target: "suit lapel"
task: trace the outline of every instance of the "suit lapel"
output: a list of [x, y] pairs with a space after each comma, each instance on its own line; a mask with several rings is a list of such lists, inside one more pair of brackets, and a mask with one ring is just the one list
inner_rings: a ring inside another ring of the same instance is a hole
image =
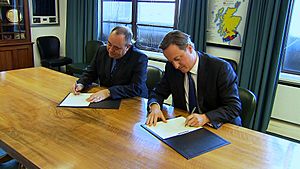
[[105, 72], [106, 78], [107, 76], [110, 80], [111, 75], [110, 77], [111, 71], [112, 61], [113, 59], [108, 56], [108, 57], [105, 64]]
[[197, 80], [197, 96], [199, 107], [201, 111], [202, 113], [204, 109], [203, 105], [203, 101], [205, 89], [206, 74], [205, 69], [206, 69], [205, 67], [206, 59], [203, 53], [198, 52], [199, 61], [198, 65]]
[[186, 109], [186, 102], [185, 95], [184, 82], [184, 78], [185, 74], [184, 74], [180, 71], [175, 69], [176, 71], [175, 70], [176, 74], [175, 72], [174, 75], [176, 78], [174, 78], [178, 81], [176, 82], [180, 82], [182, 83], [178, 83], [174, 82], [173, 84], [176, 84], [176, 91], [178, 92], [178, 96], [183, 96], [178, 98], [179, 100], [180, 98], [180, 102], [178, 103], [182, 103], [181, 107]]
[[[131, 54], [132, 56], [132, 49], [133, 51], [132, 47], [133, 49], [132, 45], [130, 48], [123, 57], [119, 59], [118, 64], [117, 62], [115, 66], [117, 66], [111, 77], [113, 81], [113, 78], [114, 80], [116, 76], [117, 77], [118, 72], [121, 70], [123, 65], [127, 63], [130, 56]], [[112, 58], [111, 61], [112, 63]], [[111, 66], [110, 67], [111, 69]]]

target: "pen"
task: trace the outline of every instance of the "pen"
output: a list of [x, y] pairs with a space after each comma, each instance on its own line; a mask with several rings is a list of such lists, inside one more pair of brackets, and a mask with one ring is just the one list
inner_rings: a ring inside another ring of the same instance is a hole
[[[191, 116], [193, 114], [196, 109], [196, 107], [194, 107], [191, 113]], [[185, 123], [185, 127], [187, 124], [187, 120]]]
[[191, 113], [192, 115], [196, 109], [196, 107], [194, 107]]

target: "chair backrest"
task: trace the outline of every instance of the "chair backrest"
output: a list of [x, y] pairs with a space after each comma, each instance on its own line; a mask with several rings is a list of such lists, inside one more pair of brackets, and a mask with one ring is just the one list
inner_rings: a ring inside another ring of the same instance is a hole
[[101, 41], [93, 40], [89, 41], [86, 44], [86, 60], [85, 58], [84, 63], [89, 64], [95, 55], [100, 46], [104, 45], [105, 44]]
[[227, 58], [221, 58], [224, 60], [228, 62], [228, 64], [229, 62], [235, 72], [237, 72], [237, 62], [234, 60]]
[[59, 58], [60, 56], [60, 42], [58, 38], [54, 36], [42, 36], [37, 38], [37, 44], [41, 59], [48, 59]]
[[147, 79], [146, 84], [149, 91], [151, 91], [156, 85], [157, 84], [158, 84], [163, 76], [163, 70], [160, 69], [160, 68], [150, 65], [148, 65], [147, 70]]
[[239, 94], [239, 96], [241, 101], [242, 107], [242, 111], [240, 117], [241, 115], [242, 122], [242, 126], [248, 128], [250, 128], [253, 121], [254, 116], [256, 108], [256, 97], [250, 90], [240, 87], [238, 88]]

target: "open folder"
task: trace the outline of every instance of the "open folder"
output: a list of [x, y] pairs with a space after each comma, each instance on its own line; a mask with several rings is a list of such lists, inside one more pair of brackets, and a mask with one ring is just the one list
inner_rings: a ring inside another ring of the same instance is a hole
[[93, 94], [91, 93], [81, 93], [78, 95], [74, 95], [73, 93], [69, 93], [62, 101], [58, 106], [59, 107], [72, 107], [83, 108], [88, 107], [93, 108], [112, 109], [119, 109], [121, 100], [120, 99], [116, 100], [107, 99], [102, 101], [93, 103], [86, 101], [86, 99], [90, 97]]
[[199, 155], [213, 150], [231, 143], [206, 129], [201, 127], [196, 128], [192, 127], [184, 127], [185, 117], [176, 117], [178, 118], [171, 119], [166, 123], [158, 122], [156, 126], [148, 126], [144, 124], [141, 126], [156, 137], [172, 148], [187, 159], [190, 159]]

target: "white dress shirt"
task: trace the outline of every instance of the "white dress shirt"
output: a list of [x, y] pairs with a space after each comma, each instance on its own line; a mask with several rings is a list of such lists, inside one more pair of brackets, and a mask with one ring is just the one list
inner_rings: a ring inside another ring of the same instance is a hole
[[[194, 81], [196, 94], [196, 98], [198, 97], [197, 94], [197, 77], [198, 65], [199, 61], [198, 56], [197, 54], [196, 61], [196, 62], [192, 68], [189, 72], [191, 73], [192, 78]], [[188, 112], [190, 112], [189, 107], [189, 102], [188, 104], [189, 98], [189, 82], [188, 75], [189, 74], [185, 73], [184, 81], [185, 97], [186, 101], [186, 105]], [[197, 101], [199, 100], [197, 99], [196, 99]]]

